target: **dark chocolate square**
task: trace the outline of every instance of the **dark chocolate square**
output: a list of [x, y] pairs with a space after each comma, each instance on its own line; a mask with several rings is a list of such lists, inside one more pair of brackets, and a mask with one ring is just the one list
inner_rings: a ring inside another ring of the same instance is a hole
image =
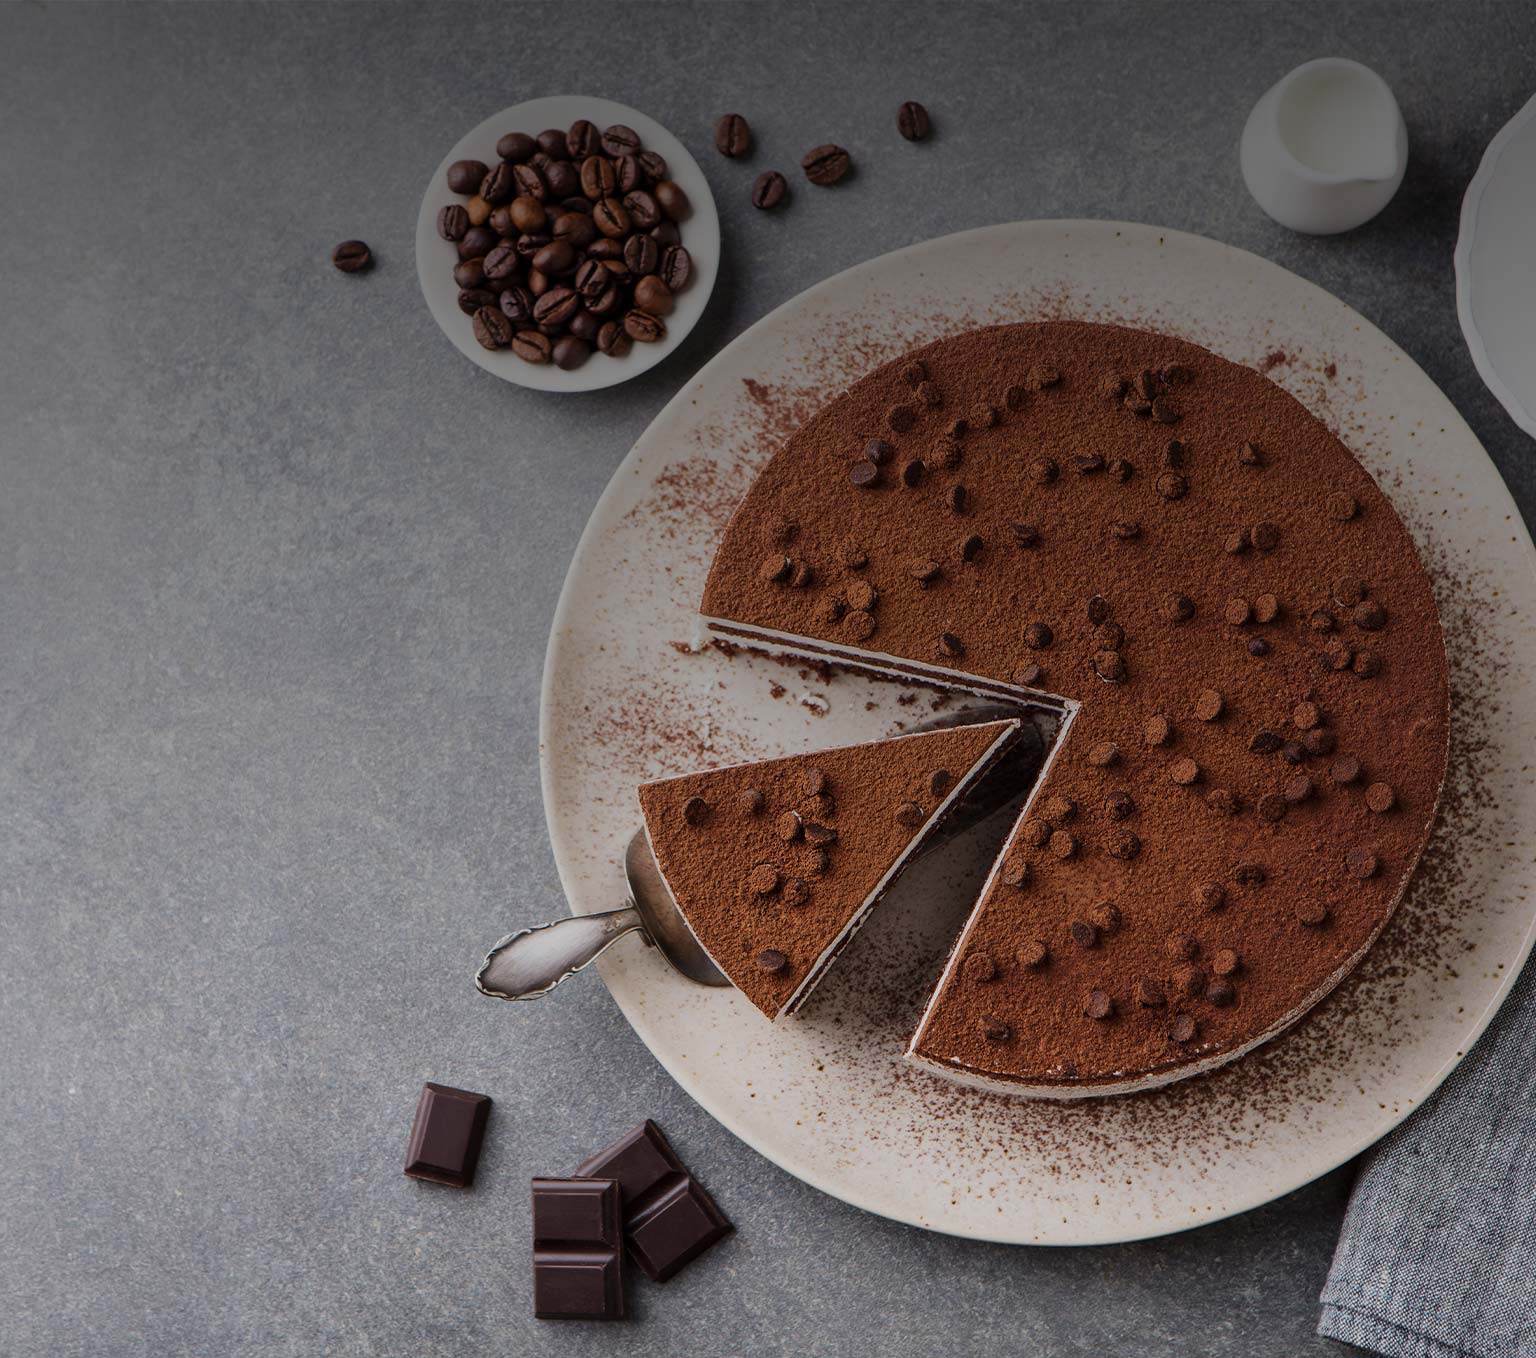
[[584, 1162], [576, 1171], [577, 1175], [613, 1178], [619, 1181], [626, 1209], [669, 1176], [686, 1173], [685, 1168], [656, 1124], [647, 1119], [645, 1122]]
[[532, 1182], [533, 1234], [536, 1244], [581, 1243], [618, 1249], [622, 1242], [618, 1185], [610, 1178], [584, 1178], [535, 1178]]
[[467, 1187], [473, 1181], [492, 1099], [484, 1095], [429, 1082], [423, 1086], [411, 1131], [404, 1173], [411, 1177], [458, 1187]]
[[562, 1251], [536, 1251], [534, 1258], [534, 1315], [541, 1319], [579, 1319], [610, 1320], [623, 1318], [625, 1311], [621, 1274], [621, 1255], [614, 1249]]
[[733, 1229], [709, 1195], [688, 1175], [674, 1180], [626, 1222], [629, 1247], [636, 1261], [653, 1280], [663, 1283]]
[[620, 1187], [612, 1178], [539, 1178], [532, 1179], [534, 1313], [540, 1319], [620, 1319], [625, 1315]]

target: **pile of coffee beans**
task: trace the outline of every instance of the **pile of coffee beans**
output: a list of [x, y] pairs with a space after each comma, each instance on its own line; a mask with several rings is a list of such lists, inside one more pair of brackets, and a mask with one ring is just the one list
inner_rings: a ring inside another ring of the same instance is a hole
[[690, 284], [694, 267], [678, 226], [691, 213], [687, 194], [669, 178], [665, 159], [644, 148], [635, 130], [619, 124], [601, 130], [585, 119], [567, 129], [509, 133], [498, 140], [494, 167], [477, 160], [456, 160], [447, 171], [448, 188], [468, 201], [446, 204], [438, 214], [438, 233], [457, 248], [458, 307], [470, 318], [476, 340], [488, 350], [508, 349], [526, 362], [576, 369], [586, 362], [594, 348], [611, 357], [624, 357], [635, 343], [653, 343], [664, 338], [675, 295]]
[[[832, 187], [843, 181], [853, 169], [853, 159], [846, 149], [834, 143], [826, 143], [810, 149], [801, 159], [801, 171], [811, 184], [821, 187]], [[734, 112], [721, 115], [715, 123], [714, 140], [717, 151], [729, 160], [749, 156], [755, 145], [752, 130], [745, 116]], [[754, 207], [767, 211], [780, 207], [789, 198], [789, 184], [784, 174], [775, 168], [759, 173], [752, 185], [751, 198]], [[899, 136], [910, 142], [925, 140], [932, 129], [928, 110], [918, 101], [906, 101], [897, 110], [896, 123]]]

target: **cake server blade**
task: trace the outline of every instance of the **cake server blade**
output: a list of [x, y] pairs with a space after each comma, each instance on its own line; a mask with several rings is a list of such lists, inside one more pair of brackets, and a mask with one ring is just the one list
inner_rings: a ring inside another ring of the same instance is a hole
[[[597, 959], [612, 944], [629, 933], [639, 933], [680, 975], [698, 984], [723, 987], [730, 984], [693, 935], [664, 880], [643, 826], [631, 838], [624, 851], [624, 869], [630, 900], [617, 910], [565, 918], [507, 934], [492, 947], [475, 976], [476, 987], [487, 997], [508, 1000], [536, 1000]], [[948, 842], [1004, 808], [1032, 786], [1039, 771], [1045, 743], [1038, 729], [1027, 720], [1017, 741], [969, 790], [918, 852], [924, 854], [938, 844]], [[912, 726], [909, 734], [1022, 716], [1020, 708], [992, 704], [945, 713]]]

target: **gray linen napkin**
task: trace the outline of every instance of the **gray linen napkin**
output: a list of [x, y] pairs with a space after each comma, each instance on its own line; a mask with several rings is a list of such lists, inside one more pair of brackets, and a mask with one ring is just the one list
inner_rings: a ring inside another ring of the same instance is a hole
[[1431, 1100], [1367, 1156], [1351, 1200], [1322, 1301], [1319, 1333], [1397, 1358], [1536, 1358], [1536, 966], [1532, 963], [1475, 1049]]

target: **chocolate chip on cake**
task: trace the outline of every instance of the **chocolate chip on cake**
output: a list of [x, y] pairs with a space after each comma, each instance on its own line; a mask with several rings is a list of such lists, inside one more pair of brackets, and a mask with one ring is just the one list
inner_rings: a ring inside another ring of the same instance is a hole
[[1134, 473], [1134, 466], [1129, 460], [1123, 457], [1114, 457], [1108, 463], [1108, 472], [1112, 479], [1122, 484], [1128, 481]]
[[1038, 529], [1035, 525], [1024, 523], [1015, 523], [1010, 525], [1009, 531], [1015, 544], [1023, 548], [1031, 548], [1037, 546], [1040, 540], [1040, 534]]
[[1294, 765], [1304, 763], [1306, 756], [1306, 748], [1300, 741], [1286, 741], [1281, 747], [1281, 756], [1285, 761]]
[[987, 953], [980, 950], [967, 955], [962, 965], [965, 978], [972, 983], [983, 984], [994, 981], [999, 973], [994, 959]]
[[1166, 995], [1160, 983], [1148, 976], [1137, 979], [1134, 990], [1136, 1000], [1139, 1006], [1146, 1008], [1162, 1007], [1166, 1002]]
[[915, 488], [921, 485], [925, 477], [927, 468], [925, 462], [920, 458], [913, 458], [904, 463], [901, 472], [902, 484], [908, 488]]
[[1164, 595], [1161, 604], [1161, 612], [1165, 620], [1175, 623], [1186, 622], [1194, 616], [1195, 610], [1194, 602], [1187, 595], [1175, 592]]
[[1241, 968], [1241, 962], [1238, 954], [1233, 949], [1220, 949], [1213, 955], [1211, 964], [1213, 973], [1219, 976], [1229, 976], [1238, 972]]
[[1240, 861], [1233, 866], [1232, 873], [1232, 880], [1242, 886], [1256, 886], [1261, 885], [1265, 882], [1267, 875], [1266, 870], [1262, 864], [1250, 861]]
[[883, 466], [893, 460], [896, 454], [896, 449], [891, 443], [879, 438], [870, 438], [865, 445], [864, 452], [865, 459], [876, 466]]
[[1361, 776], [1362, 768], [1360, 761], [1353, 756], [1345, 755], [1333, 761], [1329, 769], [1329, 777], [1332, 782], [1339, 785], [1348, 785], [1357, 781]]
[[1048, 958], [1049, 952], [1045, 943], [1037, 938], [1026, 941], [1018, 947], [1016, 954], [1017, 959], [1021, 965], [1029, 969], [1035, 969], [1044, 965]]
[[1208, 979], [1205, 970], [1198, 965], [1186, 964], [1174, 969], [1171, 978], [1176, 989], [1187, 998], [1202, 995]]
[[1208, 881], [1196, 884], [1191, 894], [1192, 902], [1199, 908], [1212, 912], [1221, 909], [1226, 900], [1225, 888], [1218, 882]]
[[830, 846], [838, 841], [839, 833], [836, 829], [818, 822], [806, 821], [803, 830], [805, 839], [809, 844], [820, 847]]
[[936, 799], [942, 797], [953, 784], [953, 777], [948, 770], [940, 768], [930, 771], [925, 780], [925, 787], [929, 794]]
[[1010, 677], [1014, 684], [1025, 687], [1037, 686], [1041, 681], [1043, 676], [1042, 666], [1034, 663], [1029, 663], [1014, 670]]
[[917, 388], [917, 394], [924, 404], [930, 408], [939, 408], [943, 403], [942, 393], [935, 383], [929, 382], [921, 382]]
[[1188, 961], [1194, 959], [1199, 953], [1199, 942], [1189, 933], [1177, 932], [1168, 936], [1164, 944], [1164, 951], [1169, 958], [1178, 961]]
[[1248, 748], [1251, 752], [1259, 754], [1271, 754], [1281, 749], [1283, 743], [1280, 737], [1271, 731], [1260, 729], [1251, 737]]
[[1090, 749], [1087, 756], [1088, 763], [1094, 767], [1103, 768], [1115, 765], [1120, 760], [1120, 749], [1115, 742], [1106, 740], [1095, 743]]
[[1224, 609], [1224, 619], [1230, 626], [1239, 626], [1246, 625], [1251, 619], [1252, 611], [1248, 601], [1239, 597], [1235, 597], [1228, 600]]
[[1168, 501], [1176, 501], [1181, 499], [1188, 493], [1189, 485], [1187, 478], [1180, 473], [1172, 471], [1163, 471], [1156, 479], [1155, 488], [1159, 496]]
[[1008, 386], [1004, 393], [1004, 403], [1008, 409], [1014, 410], [1022, 409], [1028, 401], [1029, 395], [1028, 388], [1021, 384], [1016, 384]]
[[1164, 465], [1170, 468], [1182, 468], [1185, 462], [1186, 446], [1180, 439], [1169, 439], [1165, 445], [1164, 450]]
[[1048, 843], [1049, 850], [1056, 858], [1064, 860], [1070, 858], [1076, 853], [1078, 846], [1078, 841], [1069, 831], [1057, 830], [1051, 834]]
[[1262, 624], [1269, 624], [1275, 621], [1280, 612], [1280, 604], [1277, 596], [1272, 593], [1265, 593], [1257, 596], [1253, 602], [1253, 617], [1256, 622]]
[[1190, 1015], [1182, 1014], [1175, 1017], [1169, 1032], [1170, 1041], [1180, 1045], [1185, 1045], [1194, 1040], [1198, 1032], [1198, 1027], [1194, 1019]]
[[1123, 791], [1115, 791], [1108, 794], [1104, 802], [1106, 816], [1112, 821], [1118, 822], [1128, 818], [1135, 811], [1135, 805], [1131, 795]]
[[962, 561], [967, 563], [975, 561], [980, 555], [984, 548], [984, 540], [980, 535], [972, 534], [963, 539], [959, 546], [959, 555]]
[[1378, 602], [1373, 600], [1365, 600], [1354, 606], [1352, 613], [1352, 618], [1356, 626], [1362, 630], [1373, 631], [1381, 629], [1387, 621], [1386, 609]]
[[1029, 862], [1021, 860], [1005, 866], [1000, 874], [1002, 882], [1006, 885], [1020, 889], [1028, 885], [1032, 877], [1032, 870]]
[[1051, 458], [1040, 457], [1033, 460], [1030, 464], [1030, 475], [1035, 484], [1046, 485], [1054, 482], [1058, 474], [1058, 466]]
[[947, 494], [946, 501], [951, 511], [957, 515], [966, 513], [969, 500], [967, 489], [964, 485], [958, 483], [951, 486]]
[[1101, 990], [1096, 989], [1089, 992], [1084, 1000], [1083, 1009], [1084, 1015], [1088, 1018], [1101, 1021], [1109, 1018], [1113, 1015], [1114, 1007], [1113, 1001], [1107, 993]]
[[1047, 820], [1032, 816], [1021, 828], [1020, 833], [1022, 840], [1031, 847], [1040, 848], [1045, 846], [1049, 840], [1052, 833], [1052, 827]]
[[1242, 444], [1238, 452], [1238, 460], [1242, 465], [1254, 467], [1263, 466], [1265, 461], [1264, 453], [1259, 446], [1249, 441]]
[[956, 658], [964, 654], [965, 648], [959, 637], [951, 632], [943, 632], [936, 638], [935, 648], [938, 655], [945, 658]]
[[792, 842], [801, 838], [803, 831], [803, 821], [798, 812], [792, 810], [784, 812], [778, 819], [776, 825], [780, 838], [787, 842]]
[[778, 890], [781, 880], [779, 872], [773, 865], [764, 863], [754, 867], [749, 875], [748, 882], [749, 889], [756, 895], [768, 895]]
[[1351, 495], [1340, 491], [1329, 496], [1327, 502], [1327, 512], [1329, 517], [1337, 521], [1348, 521], [1355, 517], [1359, 509], [1358, 501]]
[[750, 815], [760, 814], [766, 806], [766, 797], [762, 790], [756, 787], [747, 787], [739, 795], [739, 805], [744, 812]]
[[1377, 855], [1365, 848], [1356, 847], [1349, 850], [1346, 855], [1345, 862], [1346, 870], [1350, 876], [1362, 880], [1371, 878], [1377, 874], [1380, 864]]
[[795, 559], [792, 564], [789, 580], [790, 586], [794, 588], [803, 588], [810, 584], [814, 577], [814, 571], [809, 563], [801, 559]]
[[1332, 632], [1336, 626], [1336, 621], [1332, 613], [1323, 608], [1315, 608], [1308, 616], [1308, 625], [1312, 631], [1322, 634]]
[[1314, 791], [1314, 783], [1306, 774], [1297, 774], [1286, 780], [1281, 794], [1285, 802], [1290, 805], [1298, 805], [1310, 799]]
[[1143, 725], [1143, 740], [1145, 745], [1156, 748], [1166, 746], [1173, 736], [1173, 726], [1167, 715], [1155, 714], [1146, 719]]
[[1225, 537], [1223, 541], [1223, 550], [1229, 555], [1239, 555], [1247, 551], [1250, 545], [1247, 530], [1236, 530]]
[[1396, 795], [1392, 786], [1384, 782], [1375, 782], [1368, 787], [1365, 794], [1366, 806], [1375, 813], [1385, 813], [1390, 811], [1396, 806]]
[[1118, 684], [1126, 680], [1128, 672], [1123, 656], [1116, 650], [1104, 650], [1096, 653], [1093, 658], [1093, 668], [1096, 675], [1104, 682]]
[[1310, 730], [1321, 725], [1323, 718], [1321, 710], [1316, 703], [1309, 701], [1298, 702], [1293, 708], [1292, 715], [1293, 724], [1303, 731]]
[[1007, 1021], [997, 1016], [987, 1016], [980, 1021], [983, 1034], [989, 1042], [1000, 1043], [1009, 1041], [1013, 1035], [1013, 1029]]
[[1073, 466], [1080, 475], [1092, 475], [1104, 470], [1106, 462], [1103, 456], [1097, 453], [1076, 455], [1073, 459]]
[[1036, 389], [1044, 389], [1056, 386], [1062, 381], [1060, 370], [1052, 367], [1038, 365], [1031, 368], [1028, 375], [1029, 384]]
[[1226, 787], [1215, 787], [1208, 791], [1205, 798], [1207, 806], [1216, 813], [1229, 816], [1234, 815], [1242, 808], [1238, 795]]
[[781, 582], [789, 577], [794, 564], [788, 556], [780, 554], [773, 554], [764, 558], [759, 567], [758, 574], [760, 579], [769, 582]]
[[1048, 624], [1041, 622], [1031, 622], [1024, 627], [1023, 636], [1025, 644], [1031, 649], [1044, 649], [1049, 647], [1055, 638], [1053, 632]]
[[1269, 823], [1277, 823], [1285, 817], [1288, 807], [1286, 800], [1280, 795], [1271, 793], [1261, 796], [1256, 804], [1256, 810], [1260, 820]]
[[853, 486], [857, 488], [873, 488], [878, 484], [880, 475], [879, 467], [868, 461], [862, 460], [852, 464], [849, 470], [849, 478]]
[[1271, 649], [1270, 643], [1263, 637], [1254, 636], [1249, 638], [1246, 643], [1245, 649], [1250, 656], [1258, 658], [1268, 655]]
[[1375, 678], [1381, 671], [1381, 661], [1374, 653], [1367, 651], [1360, 651], [1354, 658], [1352, 668], [1356, 676], [1364, 679]]
[[1113, 935], [1121, 926], [1123, 918], [1119, 907], [1111, 901], [1101, 901], [1094, 904], [1089, 911], [1089, 918], [1105, 935]]
[[1224, 702], [1222, 694], [1214, 689], [1208, 688], [1201, 691], [1196, 697], [1194, 711], [1197, 719], [1207, 722], [1215, 721], [1223, 714]]
[[862, 610], [855, 610], [846, 614], [842, 620], [842, 632], [852, 640], [857, 641], [868, 639], [876, 629], [876, 620], [869, 612]]
[[1294, 913], [1299, 922], [1309, 927], [1319, 927], [1327, 921], [1329, 914], [1327, 906], [1320, 902], [1313, 900], [1304, 900], [1294, 905]]
[[782, 898], [785, 904], [796, 907], [804, 906], [809, 902], [811, 892], [810, 884], [801, 878], [795, 878], [786, 882], [783, 889]]
[[878, 598], [876, 589], [867, 580], [853, 580], [845, 586], [844, 595], [850, 607], [855, 610], [867, 611], [873, 607]]
[[1236, 1001], [1236, 991], [1229, 981], [1221, 978], [1211, 979], [1205, 990], [1205, 997], [1208, 1002], [1217, 1007], [1227, 1007]]
[[909, 572], [912, 577], [922, 583], [930, 583], [941, 575], [942, 567], [940, 563], [931, 559], [914, 559], [909, 568]]
[[756, 963], [759, 970], [768, 974], [777, 974], [783, 972], [788, 964], [788, 958], [784, 952], [774, 949], [764, 949], [757, 954]]
[[1170, 780], [1177, 785], [1184, 786], [1192, 785], [1199, 779], [1200, 773], [1199, 766], [1193, 758], [1183, 757], [1170, 764], [1168, 770]]
[[923, 808], [915, 802], [907, 801], [899, 804], [894, 812], [897, 823], [909, 828], [915, 828], [923, 824], [926, 818]]
[[1074, 919], [1070, 925], [1070, 934], [1074, 943], [1078, 946], [1085, 949], [1096, 947], [1099, 942], [1100, 935], [1098, 927], [1085, 919]]
[[1113, 539], [1119, 541], [1130, 541], [1139, 537], [1141, 533], [1141, 526], [1139, 521], [1119, 519], [1111, 521], [1108, 527], [1109, 536]]
[[708, 817], [710, 808], [708, 803], [700, 796], [690, 796], [683, 804], [682, 812], [684, 821], [691, 826], [701, 826]]

